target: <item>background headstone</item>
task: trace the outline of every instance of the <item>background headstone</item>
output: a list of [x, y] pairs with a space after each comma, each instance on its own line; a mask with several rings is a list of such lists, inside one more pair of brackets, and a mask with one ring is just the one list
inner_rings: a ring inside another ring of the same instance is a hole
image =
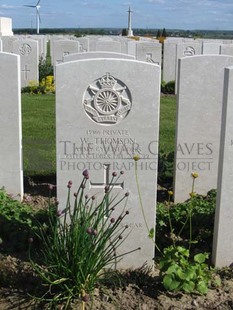
[[137, 42], [136, 47], [136, 59], [140, 61], [144, 61], [157, 64], [161, 66], [161, 62], [162, 46], [160, 43], [155, 43], [141, 42]]
[[10, 18], [4, 17], [0, 17], [0, 36], [13, 36], [12, 27], [12, 19]]
[[0, 53], [0, 93], [1, 101], [0, 124], [0, 132], [1, 136], [0, 143], [0, 188], [4, 186], [8, 194], [12, 194], [16, 198], [23, 199], [23, 181], [22, 158], [22, 139], [21, 116], [21, 103], [20, 80], [20, 58], [16, 55], [5, 53]]
[[135, 59], [135, 57], [130, 55], [118, 53], [108, 52], [87, 52], [85, 53], [79, 53], [67, 55], [63, 57], [63, 61], [65, 62], [69, 61], [73, 61], [77, 60], [95, 58], [116, 58], [131, 59]]
[[[146, 262], [151, 266], [153, 265], [154, 243], [147, 237], [148, 233], [141, 211], [135, 178], [135, 163], [132, 157], [137, 154], [142, 158], [138, 161], [138, 171], [144, 209], [149, 228], [155, 228], [155, 214], [157, 171], [158, 138], [159, 128], [160, 67], [156, 65], [132, 60], [114, 59], [91, 59], [65, 63], [57, 65], [56, 86], [56, 102], [57, 110], [56, 114], [57, 142], [57, 192], [60, 209], [64, 208], [67, 197], [67, 181], [72, 180], [75, 191], [80, 183], [82, 171], [87, 168], [90, 172], [90, 181], [88, 187], [90, 196], [94, 194], [98, 196], [104, 192], [104, 186], [108, 183], [113, 171], [126, 171], [118, 188], [113, 190], [123, 195], [126, 191], [130, 192], [127, 208], [130, 213], [124, 223], [128, 225], [132, 231], [122, 246], [120, 254], [141, 247], [141, 251], [124, 257], [117, 267], [122, 268], [135, 268], [141, 266]], [[122, 210], [122, 206], [118, 206], [114, 212], [117, 217]]]
[[220, 53], [220, 43], [209, 43], [203, 42], [203, 45], [202, 54], [214, 54], [219, 55]]
[[20, 55], [21, 71], [21, 87], [29, 86], [30, 82], [38, 83], [39, 77], [39, 71], [38, 67], [39, 63], [39, 57], [38, 42], [34, 40], [30, 40], [24, 39], [26, 40], [18, 40], [13, 42], [13, 50], [14, 54], [16, 54]]
[[217, 197], [217, 203], [215, 217], [214, 235], [212, 259], [215, 266], [219, 268], [232, 265], [233, 263], [233, 197], [232, 193], [233, 179], [233, 66], [225, 69], [224, 90], [222, 123], [220, 148], [218, 176]]
[[174, 185], [176, 202], [181, 202], [189, 198], [189, 194], [191, 190], [192, 183], [191, 172], [199, 172], [199, 177], [196, 181], [195, 191], [199, 194], [206, 194], [208, 190], [213, 189], [217, 187], [217, 175], [219, 155], [220, 135], [222, 107], [223, 82], [224, 78], [224, 68], [233, 64], [233, 57], [229, 56], [213, 55], [199, 55], [201, 56], [187, 57], [179, 60], [178, 100], [177, 105], [176, 140], [175, 149], [176, 149], [175, 168], [175, 181]]

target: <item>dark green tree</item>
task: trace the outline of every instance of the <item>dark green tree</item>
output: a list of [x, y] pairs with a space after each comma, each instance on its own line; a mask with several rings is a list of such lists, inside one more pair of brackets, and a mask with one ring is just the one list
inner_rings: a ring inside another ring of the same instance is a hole
[[162, 37], [166, 38], [167, 36], [167, 34], [165, 28], [163, 28], [162, 35]]

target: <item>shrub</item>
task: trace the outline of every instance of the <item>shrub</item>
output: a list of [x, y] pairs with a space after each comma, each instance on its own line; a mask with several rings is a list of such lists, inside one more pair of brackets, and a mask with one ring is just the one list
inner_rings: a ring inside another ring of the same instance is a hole
[[48, 64], [48, 62], [42, 58], [40, 58], [39, 63], [39, 81], [41, 81], [48, 76], [53, 76], [54, 74], [53, 70], [53, 66], [50, 64]]
[[170, 81], [166, 83], [167, 82], [163, 81], [161, 83], [161, 92], [165, 94], [175, 94], [175, 81]]

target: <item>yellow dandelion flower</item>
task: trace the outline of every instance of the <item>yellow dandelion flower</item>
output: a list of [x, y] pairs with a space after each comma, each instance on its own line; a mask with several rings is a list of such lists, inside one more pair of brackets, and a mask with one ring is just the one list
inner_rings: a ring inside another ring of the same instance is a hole
[[139, 155], [134, 155], [133, 157], [134, 161], [138, 161], [140, 159]]

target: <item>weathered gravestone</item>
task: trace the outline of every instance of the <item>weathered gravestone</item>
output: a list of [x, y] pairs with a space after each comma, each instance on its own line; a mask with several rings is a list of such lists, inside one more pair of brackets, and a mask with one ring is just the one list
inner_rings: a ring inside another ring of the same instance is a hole
[[223, 55], [228, 55], [233, 56], [233, 44], [222, 44], [220, 47], [220, 54]]
[[191, 57], [183, 58], [179, 60], [178, 99], [177, 106], [176, 143], [175, 174], [175, 201], [180, 202], [188, 199], [192, 184], [191, 172], [199, 172], [199, 177], [196, 181], [195, 191], [200, 194], [206, 194], [208, 190], [212, 189], [217, 187], [217, 175], [219, 154], [220, 134], [221, 123], [224, 68], [229, 65], [233, 65], [233, 57], [229, 56], [213, 55], [202, 55]]
[[79, 60], [85, 59], [96, 58], [116, 58], [131, 59], [135, 59], [135, 57], [130, 55], [118, 53], [108, 52], [87, 52], [85, 53], [78, 53], [67, 55], [63, 57], [63, 62]]
[[223, 104], [221, 136], [218, 175], [217, 198], [217, 203], [215, 217], [214, 237], [212, 259], [215, 266], [219, 268], [232, 265], [233, 263], [233, 197], [232, 193], [233, 181], [233, 66], [225, 69], [224, 91]]
[[13, 42], [13, 52], [16, 54], [20, 55], [21, 71], [21, 87], [24, 87], [29, 85], [32, 81], [37, 83], [39, 79], [39, 71], [38, 67], [39, 63], [39, 55], [38, 42], [34, 40], [30, 40], [24, 39], [26, 40], [18, 40]]
[[[149, 265], [153, 265], [152, 259], [154, 254], [154, 243], [147, 237], [148, 233], [140, 207], [135, 178], [135, 166], [134, 155], [138, 155], [142, 158], [138, 162], [139, 178], [145, 214], [149, 228], [153, 228], [155, 224], [155, 210], [156, 196], [159, 117], [160, 77], [160, 67], [156, 65], [132, 60], [114, 59], [93, 59], [65, 63], [57, 65], [56, 88], [57, 92], [56, 100], [57, 110], [56, 114], [57, 128], [57, 193], [61, 209], [65, 207], [67, 196], [67, 182], [72, 179], [74, 190], [77, 190], [84, 169], [88, 169], [90, 173], [90, 181], [88, 186], [89, 196], [96, 194], [98, 198], [104, 191], [104, 187], [110, 183], [112, 172], [116, 171], [119, 175], [121, 170], [126, 172], [114, 189], [114, 193], [120, 192], [123, 196], [126, 191], [130, 192], [127, 208], [130, 213], [124, 224], [129, 225], [131, 232], [118, 254], [128, 252], [141, 246], [141, 251], [127, 255], [117, 268], [139, 267], [146, 261]], [[118, 206], [114, 212], [116, 216], [120, 215], [123, 206]]]
[[95, 45], [95, 50], [92, 51], [105, 51], [112, 52], [121, 53], [121, 43], [116, 41], [110, 40], [112, 41], [103, 38], [103, 39], [96, 40]]
[[165, 82], [174, 81], [176, 78], [176, 43], [172, 42], [164, 42], [163, 62], [163, 79]]
[[80, 52], [80, 45], [78, 41], [72, 40], [57, 40], [53, 42], [53, 57], [54, 65], [62, 62], [65, 55], [70, 55], [68, 54], [76, 53]]
[[[178, 60], [181, 58], [194, 56], [203, 54], [202, 53], [202, 43], [200, 42], [195, 42], [191, 41], [191, 42], [178, 43], [176, 46], [176, 67], [175, 65], [176, 73], [176, 79], [175, 79], [177, 82], [178, 74]], [[175, 93], [177, 93], [178, 82], [175, 85]]]
[[20, 83], [20, 61], [19, 56], [6, 53], [0, 53], [0, 93], [1, 101], [0, 124], [0, 131], [1, 135], [0, 144], [0, 188], [4, 186], [7, 192], [13, 194], [15, 198], [23, 198], [23, 181], [22, 158], [22, 143], [21, 116], [21, 106]]
[[206, 55], [207, 54], [212, 54], [212, 55], [214, 54], [219, 55], [220, 53], [220, 45], [222, 44], [215, 42], [217, 43], [209, 43], [203, 42], [202, 53], [202, 54]]
[[161, 65], [162, 47], [163, 46], [159, 43], [143, 42], [137, 42], [136, 47], [136, 58], [137, 60], [149, 62]]

